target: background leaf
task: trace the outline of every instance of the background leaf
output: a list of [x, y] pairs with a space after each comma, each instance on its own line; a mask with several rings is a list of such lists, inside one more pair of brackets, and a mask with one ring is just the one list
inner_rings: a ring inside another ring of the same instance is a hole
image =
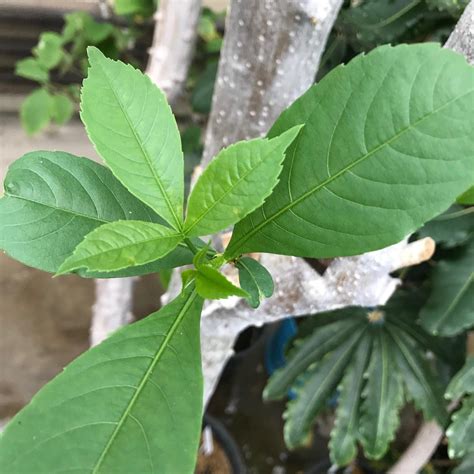
[[474, 439], [474, 395], [465, 398], [462, 403], [462, 407], [455, 412], [452, 416], [452, 421], [446, 432], [449, 443], [449, 458], [460, 458], [467, 454], [469, 451], [474, 452], [474, 448], [472, 446], [472, 442]]
[[101, 344], [82, 355], [42, 389], [27, 406], [10, 422], [2, 436], [0, 446], [0, 471], [11, 474], [69, 471], [123, 474], [134, 472], [142, 474], [169, 474], [193, 472], [201, 427], [203, 387], [200, 356], [199, 326], [202, 301], [191, 287], [182, 295], [158, 312], [137, 323], [127, 326]]
[[455, 258], [437, 262], [431, 278], [431, 294], [420, 313], [421, 321], [426, 330], [434, 334], [449, 336], [455, 335], [470, 327], [474, 326], [474, 243], [472, 242]]
[[48, 70], [57, 66], [63, 57], [62, 42], [63, 40], [59, 34], [52, 32], [43, 32], [40, 36], [38, 44], [33, 50], [33, 51], [41, 66]]
[[98, 271], [102, 272], [115, 271], [132, 266], [141, 265], [155, 261], [169, 253], [182, 241], [182, 236], [171, 229], [160, 224], [129, 220], [114, 222], [100, 226], [87, 235], [83, 241], [77, 246], [74, 252], [60, 267], [58, 274], [66, 273], [79, 268], [86, 268], [90, 271]]
[[265, 204], [236, 225], [227, 253], [231, 257], [244, 253], [258, 251], [307, 257], [331, 257], [359, 254], [395, 243], [447, 208], [474, 180], [473, 152], [474, 140], [472, 133], [474, 117], [469, 105], [474, 99], [474, 71], [461, 56], [430, 43], [416, 45], [384, 46], [335, 69], [314, 86], [281, 115], [270, 132], [272, 137], [297, 124], [306, 124], [288, 151], [279, 183]]
[[113, 176], [110, 171], [88, 159], [74, 156], [67, 153], [39, 151], [26, 154], [10, 166], [4, 183], [5, 195], [0, 201], [0, 248], [24, 264], [50, 272], [56, 272], [60, 266], [87, 234], [97, 227], [105, 223], [126, 219], [140, 220], [159, 223], [164, 222], [153, 211], [130, 194]]
[[28, 95], [21, 105], [20, 114], [21, 123], [27, 134], [32, 135], [38, 132], [47, 126], [50, 120], [51, 95], [44, 89], [37, 89], [29, 95]]
[[425, 224], [422, 228], [417, 231], [418, 237], [431, 237], [439, 244], [447, 248], [451, 248], [465, 243], [474, 236], [474, 208], [466, 209], [458, 205], [453, 205], [444, 213]]
[[271, 193], [278, 181], [278, 176], [282, 169], [281, 164], [285, 156], [285, 151], [298, 134], [301, 127], [294, 127], [278, 137], [271, 140], [265, 139], [257, 139], [239, 142], [221, 151], [203, 172], [193, 188], [189, 198], [185, 228], [185, 234], [192, 236], [204, 236], [220, 231], [237, 222], [262, 204]]
[[15, 74], [22, 77], [40, 82], [47, 82], [49, 79], [49, 74], [46, 68], [35, 58], [30, 57], [24, 59], [17, 62], [15, 66]]
[[447, 388], [446, 393], [446, 398], [453, 400], [457, 398], [460, 398], [466, 394], [474, 394], [474, 356], [470, 356], [463, 367], [453, 378]]
[[66, 123], [72, 118], [74, 111], [74, 104], [69, 97], [63, 94], [54, 94], [51, 98], [50, 110], [50, 114], [53, 121], [59, 125], [62, 125]]
[[127, 187], [131, 193], [147, 204], [176, 229], [180, 230], [182, 226], [184, 177], [183, 164], [183, 156], [179, 132], [173, 115], [163, 93], [152, 83], [148, 77], [131, 66], [108, 59], [97, 48], [88, 48], [89, 59], [91, 67], [82, 89], [81, 116], [90, 139], [115, 176]]

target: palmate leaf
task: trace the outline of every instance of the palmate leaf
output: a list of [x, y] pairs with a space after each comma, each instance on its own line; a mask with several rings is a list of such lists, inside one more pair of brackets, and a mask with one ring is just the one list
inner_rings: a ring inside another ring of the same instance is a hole
[[130, 192], [147, 204], [176, 229], [181, 230], [183, 217], [184, 168], [180, 137], [176, 122], [163, 93], [152, 83], [148, 77], [129, 65], [108, 59], [96, 48], [88, 47], [90, 67], [88, 77], [84, 82], [81, 101], [81, 117], [85, 125], [88, 135], [98, 152], [118, 179], [125, 185]]
[[474, 242], [472, 242], [455, 258], [438, 262], [433, 272], [431, 281], [432, 287], [430, 296], [420, 313], [421, 321], [426, 330], [434, 334], [449, 336], [455, 335], [470, 327], [474, 326]]
[[336, 68], [285, 111], [276, 122], [268, 136], [273, 137], [298, 124], [306, 124], [288, 151], [279, 183], [264, 205], [237, 224], [226, 254], [230, 258], [246, 252], [259, 251], [307, 257], [330, 257], [359, 254], [395, 243], [447, 208], [474, 180], [474, 138], [472, 131], [474, 120], [470, 105], [474, 97], [474, 71], [461, 56], [432, 44], [383, 46], [364, 56], [358, 56], [347, 65]]
[[294, 127], [281, 135], [271, 140], [265, 138], [239, 142], [221, 151], [205, 170], [196, 183], [189, 198], [184, 232], [190, 236], [199, 236], [208, 235], [223, 230], [239, 221], [252, 211], [263, 204], [264, 200], [270, 195], [277, 182], [282, 168], [281, 164], [285, 156], [285, 151], [298, 134], [302, 127]]
[[284, 436], [287, 446], [291, 449], [303, 444], [309, 435], [315, 417], [324, 406], [327, 400], [334, 392], [346, 367], [352, 356], [357, 344], [363, 335], [364, 327], [355, 331], [333, 351], [307, 371], [302, 378], [301, 386], [297, 384], [295, 388], [297, 395], [295, 399], [290, 402], [284, 415], [286, 421], [284, 429]]
[[339, 388], [339, 396], [334, 427], [331, 433], [331, 437], [329, 445], [331, 458], [332, 462], [339, 466], [347, 465], [357, 455], [357, 448], [358, 432], [360, 420], [359, 407], [366, 368], [370, 354], [371, 344], [370, 338], [365, 335], [359, 343], [354, 355], [353, 360], [348, 366]]
[[[338, 347], [361, 325], [361, 321], [356, 318], [351, 318], [347, 309], [324, 313], [335, 317], [333, 321], [329, 321], [326, 325], [311, 333], [306, 338], [295, 341], [294, 348], [288, 355], [288, 360], [286, 365], [273, 374], [264, 390], [263, 394], [264, 400], [272, 400], [284, 398], [295, 382], [300, 375], [313, 364], [319, 362], [325, 355]], [[337, 319], [338, 313], [342, 316], [341, 320]], [[363, 311], [357, 308], [356, 311]], [[319, 319], [319, 316], [313, 319]]]
[[[108, 169], [85, 158], [77, 157], [67, 153], [39, 151], [26, 154], [10, 166], [5, 181], [5, 195], [0, 201], [0, 248], [12, 257], [24, 264], [50, 272], [57, 272], [60, 266], [87, 234], [103, 224], [119, 220], [130, 219], [158, 223], [163, 222], [161, 218], [127, 191]], [[190, 251], [179, 248], [161, 262], [135, 267], [109, 276], [130, 276], [153, 272], [164, 267], [171, 267], [192, 262], [192, 255]], [[99, 276], [94, 274], [90, 275], [82, 273], [83, 276]]]
[[[288, 354], [287, 364], [273, 374], [264, 392], [264, 399], [284, 398], [291, 389], [297, 398], [290, 402], [286, 412], [285, 439], [290, 448], [303, 443], [315, 418], [337, 386], [340, 390], [335, 427], [331, 435], [330, 456], [334, 463], [340, 465], [347, 465], [356, 454], [356, 442], [361, 441], [367, 456], [378, 459], [384, 455], [398, 425], [399, 411], [406, 397], [412, 398], [428, 418], [436, 418], [439, 423], [444, 423], [446, 416], [441, 390], [438, 382], [431, 372], [424, 353], [431, 348], [435, 339], [418, 326], [415, 331], [407, 331], [405, 326], [397, 323], [410, 319], [413, 326], [419, 307], [419, 296], [400, 291], [383, 308], [344, 308], [316, 315], [302, 324]], [[353, 337], [360, 333], [348, 357], [337, 352], [349, 347]]]
[[131, 220], [129, 221], [119, 221], [102, 225], [87, 235], [83, 241], [76, 248], [74, 252], [60, 267], [58, 274], [67, 273], [80, 268], [85, 268], [91, 271], [97, 271], [104, 272], [120, 270], [132, 266], [141, 265], [155, 261], [170, 253], [182, 240], [182, 236], [174, 230], [159, 224]]
[[393, 343], [380, 328], [375, 328], [376, 332], [373, 342], [373, 347], [368, 368], [368, 378], [363, 391], [363, 401], [361, 406], [360, 431], [360, 439], [366, 455], [371, 459], [378, 459], [384, 455], [395, 435], [399, 422], [398, 413], [404, 402], [404, 394], [401, 374], [393, 370], [393, 362], [395, 355]]
[[37, 394], [29, 405], [10, 422], [1, 437], [0, 450], [0, 472], [12, 474], [67, 472], [87, 473], [142, 474], [170, 474], [192, 472], [197, 454], [202, 412], [202, 378], [200, 358], [199, 324], [202, 301], [190, 286], [180, 296], [157, 313], [122, 329], [101, 344], [82, 355]]
[[263, 299], [272, 296], [274, 289], [274, 283], [271, 275], [265, 267], [256, 260], [249, 257], [243, 257], [237, 261], [236, 265], [239, 270], [239, 282], [241, 287], [249, 294], [248, 301], [253, 308], [257, 308]]
[[403, 332], [391, 324], [387, 324], [387, 329], [396, 346], [395, 357], [396, 366], [403, 376], [403, 382], [405, 386], [407, 398], [413, 400], [414, 404], [422, 411], [425, 419], [434, 419], [442, 426], [446, 421], [447, 416], [442, 396], [442, 390], [438, 378], [434, 376], [423, 354], [421, 354], [416, 342]]
[[468, 454], [468, 455], [464, 457], [460, 465], [455, 468], [452, 472], [452, 474], [472, 474], [474, 471], [474, 451]]

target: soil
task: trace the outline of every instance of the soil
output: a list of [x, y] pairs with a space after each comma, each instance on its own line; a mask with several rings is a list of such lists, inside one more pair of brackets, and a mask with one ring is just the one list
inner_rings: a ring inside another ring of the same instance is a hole
[[207, 455], [200, 450], [196, 467], [195, 474], [233, 474], [233, 470], [231, 465], [224, 450], [217, 440], [213, 436], [213, 451], [211, 454]]

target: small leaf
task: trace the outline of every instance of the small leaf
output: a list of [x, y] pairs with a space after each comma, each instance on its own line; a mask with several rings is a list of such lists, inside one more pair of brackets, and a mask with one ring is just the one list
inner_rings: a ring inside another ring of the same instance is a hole
[[149, 0], [114, 0], [114, 10], [117, 15], [139, 15], [148, 16], [152, 14], [154, 10], [154, 4]]
[[248, 293], [245, 291], [234, 285], [222, 274], [214, 268], [208, 265], [200, 265], [195, 274], [196, 284], [196, 290], [201, 297], [207, 299], [223, 299], [232, 296], [248, 297]]
[[303, 444], [307, 437], [316, 416], [325, 405], [328, 398], [332, 395], [336, 388], [347, 364], [351, 358], [364, 330], [360, 329], [353, 333], [332, 352], [305, 373], [301, 385], [296, 384], [295, 388], [297, 395], [295, 399], [289, 402], [285, 416], [286, 420], [284, 431], [285, 442], [289, 448], [293, 449]]
[[422, 228], [417, 231], [418, 237], [431, 237], [439, 244], [447, 248], [452, 248], [463, 244], [469, 241], [474, 235], [474, 207], [466, 209], [461, 206], [455, 205], [449, 208], [446, 212], [425, 224]]
[[193, 472], [198, 448], [203, 404], [203, 384], [201, 368], [199, 330], [202, 301], [191, 288], [187, 288], [179, 297], [156, 313], [117, 332], [104, 342], [79, 357], [37, 394], [28, 406], [10, 421], [0, 439], [0, 472], [9, 474], [48, 473], [67, 471], [124, 474], [172, 474]]
[[446, 421], [446, 410], [443, 401], [442, 392], [439, 381], [433, 374], [427, 362], [421, 353], [417, 344], [402, 331], [390, 325], [386, 325], [390, 335], [397, 347], [395, 360], [401, 374], [403, 374], [403, 382], [406, 388], [407, 399], [412, 399], [417, 407], [422, 410], [425, 419], [434, 419], [442, 426]]
[[459, 204], [470, 205], [474, 205], [474, 186], [472, 186], [472, 187], [456, 199]]
[[452, 421], [446, 432], [448, 438], [449, 446], [448, 453], [450, 458], [460, 458], [467, 454], [469, 451], [473, 452], [472, 443], [474, 439], [474, 395], [472, 395], [463, 399], [462, 407], [452, 415]]
[[43, 83], [49, 81], [49, 74], [47, 70], [41, 64], [37, 59], [31, 57], [18, 61], [15, 66], [15, 74], [22, 77], [33, 80]]
[[33, 50], [33, 51], [39, 62], [47, 71], [57, 66], [63, 57], [62, 42], [63, 40], [59, 34], [52, 32], [45, 32], [40, 35], [38, 45]]
[[172, 229], [159, 224], [128, 220], [130, 221], [119, 221], [103, 225], [90, 232], [76, 248], [73, 254], [59, 267], [58, 274], [64, 274], [80, 268], [85, 268], [91, 271], [105, 272], [114, 271], [133, 266], [146, 264], [157, 260], [172, 252], [183, 238]]
[[184, 176], [182, 151], [179, 132], [174, 117], [163, 93], [152, 83], [148, 77], [131, 66], [108, 59], [96, 48], [88, 47], [88, 53], [91, 66], [82, 90], [81, 115], [89, 137], [102, 157], [115, 175], [134, 195], [147, 204], [177, 230], [182, 228]]
[[62, 94], [56, 94], [51, 97], [50, 112], [51, 117], [54, 122], [60, 125], [67, 123], [72, 117], [74, 112], [74, 104], [66, 95]]
[[379, 459], [385, 454], [399, 424], [399, 413], [404, 401], [404, 393], [400, 373], [393, 369], [395, 349], [394, 351], [393, 342], [380, 330], [374, 340], [368, 370], [368, 376], [363, 393], [364, 399], [361, 406], [360, 433], [360, 438], [365, 453], [369, 459]]
[[42, 89], [37, 89], [29, 95], [27, 97], [23, 102], [21, 106], [20, 114], [22, 125], [26, 132], [30, 135], [32, 135], [42, 130], [49, 124], [50, 118], [50, 110], [52, 98], [46, 90]]
[[359, 424], [360, 423], [359, 408], [365, 372], [370, 353], [371, 343], [369, 337], [364, 337], [359, 343], [352, 362], [348, 366], [339, 388], [340, 392], [338, 402], [334, 427], [332, 431], [329, 446], [331, 459], [333, 463], [339, 466], [344, 466], [350, 463], [354, 459], [357, 454], [357, 444]]
[[249, 257], [243, 257], [237, 261], [237, 266], [239, 270], [239, 280], [241, 288], [249, 294], [248, 302], [253, 308], [257, 308], [262, 300], [272, 296], [274, 289], [274, 285], [272, 277], [268, 270], [257, 261]]
[[130, 194], [114, 177], [108, 169], [87, 159], [74, 156], [67, 153], [38, 151], [26, 154], [11, 165], [4, 182], [5, 195], [0, 201], [0, 247], [12, 257], [27, 265], [51, 272], [56, 272], [65, 259], [71, 254], [84, 237], [94, 229], [106, 223], [126, 219], [162, 223], [160, 217]]
[[364, 56], [358, 56], [346, 66], [338, 66], [283, 112], [268, 135], [273, 137], [298, 124], [305, 125], [287, 153], [279, 183], [264, 204], [236, 225], [226, 256], [230, 258], [249, 252], [266, 252], [304, 257], [327, 258], [359, 254], [394, 244], [449, 207], [459, 194], [473, 184], [474, 178], [473, 153], [474, 145], [472, 103], [474, 99], [474, 70], [460, 55], [434, 44], [425, 43], [416, 45], [382, 46]]
[[282, 169], [281, 164], [285, 155], [285, 151], [298, 134], [302, 127], [294, 127], [273, 140], [259, 139], [239, 142], [221, 151], [205, 170], [194, 187], [189, 198], [185, 228], [185, 234], [192, 236], [199, 236], [212, 234], [233, 225], [262, 204], [271, 193], [278, 181], [278, 177]]
[[453, 400], [458, 398], [462, 398], [466, 394], [474, 394], [474, 356], [470, 356], [463, 367], [453, 378], [449, 384], [445, 394], [446, 398]]
[[456, 258], [438, 262], [433, 272], [431, 280], [432, 285], [430, 297], [420, 312], [421, 321], [426, 330], [434, 334], [439, 334], [447, 336], [452, 336], [460, 333], [474, 325], [474, 243], [472, 243]]

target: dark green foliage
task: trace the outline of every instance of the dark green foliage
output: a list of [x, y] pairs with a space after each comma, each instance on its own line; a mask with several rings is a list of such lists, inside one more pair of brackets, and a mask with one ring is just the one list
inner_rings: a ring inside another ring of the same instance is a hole
[[[288, 403], [286, 414], [285, 439], [289, 447], [295, 447], [305, 442], [317, 415], [326, 407], [326, 403], [339, 386], [339, 396], [335, 427], [332, 432], [330, 446], [332, 461], [339, 465], [346, 465], [356, 456], [357, 441], [361, 442], [365, 454], [370, 458], [378, 459], [384, 455], [394, 435], [399, 422], [398, 413], [406, 400], [412, 400], [428, 419], [435, 419], [440, 423], [444, 423], [446, 415], [439, 383], [433, 373], [426, 355], [432, 346], [421, 344], [421, 340], [430, 342], [430, 336], [424, 333], [424, 338], [416, 338], [401, 327], [399, 320], [415, 322], [417, 310], [412, 297], [401, 294], [396, 296], [384, 307], [374, 309], [348, 308], [314, 316], [315, 324], [311, 329], [303, 326], [303, 339], [297, 337], [289, 354], [287, 365], [272, 376], [264, 392], [265, 399], [283, 399], [291, 388], [296, 394], [296, 398]], [[417, 332], [424, 332], [417, 326]]]

